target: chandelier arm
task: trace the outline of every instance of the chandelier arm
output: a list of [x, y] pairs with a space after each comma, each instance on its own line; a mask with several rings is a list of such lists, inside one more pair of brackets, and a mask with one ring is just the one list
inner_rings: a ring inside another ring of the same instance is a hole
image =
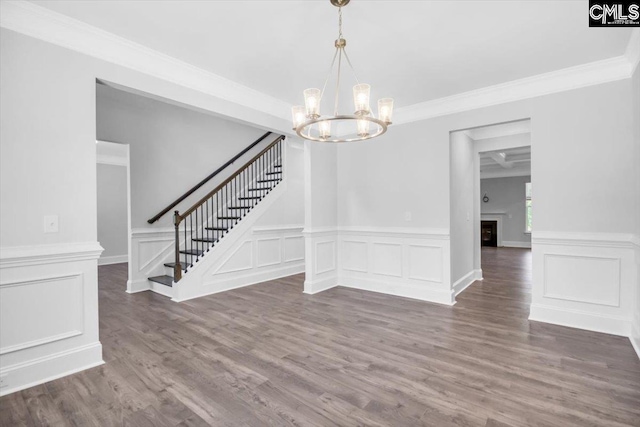
[[335, 98], [334, 115], [336, 116], [338, 115], [339, 97], [340, 80], [341, 70], [341, 64], [342, 54], [344, 50], [343, 48], [339, 48], [340, 52], [338, 58], [338, 69], [336, 85], [336, 93]]
[[356, 73], [354, 68], [348, 56], [346, 49], [346, 47], [343, 48], [345, 58], [354, 76], [357, 83], [358, 84], [359, 84], [359, 80]]
[[332, 72], [338, 52], [339, 48], [336, 47], [336, 51], [335, 52], [326, 78], [324, 82], [320, 97], [320, 99], [322, 99], [329, 79], [332, 73]]

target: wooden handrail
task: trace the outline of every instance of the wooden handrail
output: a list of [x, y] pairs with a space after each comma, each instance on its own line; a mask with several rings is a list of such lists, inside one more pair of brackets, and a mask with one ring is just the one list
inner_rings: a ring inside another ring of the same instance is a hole
[[279, 142], [285, 139], [285, 135], [281, 135], [277, 138], [259, 153], [241, 167], [236, 170], [237, 171], [221, 183], [214, 189], [208, 193], [186, 211], [179, 215], [176, 210], [174, 223], [177, 225], [186, 217], [211, 198], [216, 193], [253, 163], [275, 145]]
[[227, 162], [197, 184], [185, 193], [170, 204], [156, 215], [147, 221], [151, 224], [155, 222], [167, 213], [173, 208], [192, 194], [217, 175], [223, 170], [232, 164], [251, 149], [270, 135], [273, 132], [267, 132], [244, 149]]

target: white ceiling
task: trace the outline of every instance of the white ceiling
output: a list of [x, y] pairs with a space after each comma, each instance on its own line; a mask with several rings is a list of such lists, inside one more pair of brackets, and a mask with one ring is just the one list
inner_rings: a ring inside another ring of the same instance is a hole
[[481, 179], [488, 178], [518, 176], [526, 176], [531, 175], [531, 146], [523, 147], [486, 152], [480, 153], [480, 173]]
[[[372, 98], [395, 97], [397, 107], [405, 106], [560, 69], [622, 55], [629, 41], [631, 30], [624, 28], [589, 28], [586, 23], [587, 1], [375, 1], [353, 0], [344, 10], [344, 34], [348, 42], [348, 51], [361, 81], [372, 84]], [[332, 54], [337, 31], [337, 10], [326, 0], [308, 1], [113, 1], [40, 1], [32, 2], [82, 21], [290, 103], [300, 103], [303, 88], [322, 85]]]

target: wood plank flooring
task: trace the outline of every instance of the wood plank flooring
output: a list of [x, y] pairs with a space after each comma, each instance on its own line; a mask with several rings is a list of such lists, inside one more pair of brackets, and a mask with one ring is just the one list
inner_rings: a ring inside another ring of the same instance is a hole
[[302, 274], [179, 304], [151, 292], [131, 295], [125, 293], [126, 264], [100, 267], [100, 331], [106, 365], [0, 398], [1, 426], [199, 426], [203, 425], [226, 426], [494, 426], [640, 426], [640, 363], [628, 339], [527, 321], [530, 293], [531, 256], [529, 250], [483, 248], [484, 282], [476, 282], [460, 295], [454, 308], [445, 306], [339, 287], [313, 296], [302, 294]]

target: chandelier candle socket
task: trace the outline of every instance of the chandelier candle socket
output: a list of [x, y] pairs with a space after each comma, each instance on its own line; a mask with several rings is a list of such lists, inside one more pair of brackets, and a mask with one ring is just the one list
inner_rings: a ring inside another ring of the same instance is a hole
[[[349, 142], [360, 141], [374, 138], [385, 133], [391, 122], [393, 110], [393, 98], [383, 98], [378, 101], [378, 118], [374, 117], [370, 106], [371, 88], [369, 84], [359, 82], [346, 51], [347, 42], [342, 33], [342, 7], [346, 6], [350, 0], [330, 0], [331, 4], [338, 7], [338, 23], [339, 31], [338, 38], [334, 41], [335, 51], [329, 73], [321, 89], [310, 88], [303, 91], [305, 106], [296, 106], [292, 108], [293, 128], [300, 137], [313, 141], [324, 142]], [[339, 103], [341, 68], [344, 59], [353, 73], [356, 84], [353, 88], [353, 114], [339, 114]], [[327, 88], [327, 84], [333, 72], [337, 59], [337, 73], [333, 115], [321, 115], [320, 105]]]

